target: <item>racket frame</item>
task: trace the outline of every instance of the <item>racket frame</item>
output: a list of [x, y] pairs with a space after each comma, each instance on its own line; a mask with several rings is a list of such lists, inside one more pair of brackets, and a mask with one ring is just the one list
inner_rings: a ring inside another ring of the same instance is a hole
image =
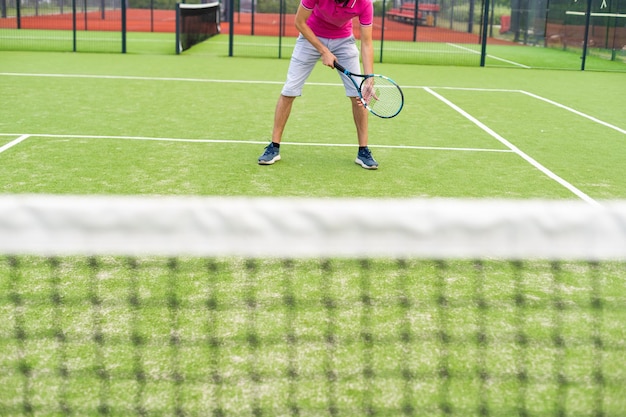
[[[402, 109], [404, 104], [404, 96], [401, 89], [397, 83], [388, 77], [378, 74], [354, 74], [341, 65], [336, 60], [333, 65], [338, 71], [348, 77], [353, 83], [357, 90], [359, 97], [359, 99], [365, 108], [371, 113], [380, 118], [392, 118], [398, 115]], [[397, 111], [391, 115], [382, 115], [375, 112], [364, 99], [362, 93], [362, 87], [366, 80], [375, 77], [380, 77], [392, 83], [397, 88], [400, 93], [401, 99], [400, 105]], [[360, 85], [354, 77], [358, 77], [363, 78]]]

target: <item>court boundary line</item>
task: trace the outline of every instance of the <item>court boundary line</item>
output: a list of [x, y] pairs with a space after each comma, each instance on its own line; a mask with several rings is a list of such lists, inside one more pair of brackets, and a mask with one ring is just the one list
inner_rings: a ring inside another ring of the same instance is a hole
[[[100, 139], [123, 140], [132, 140], [172, 142], [222, 144], [266, 145], [268, 141], [245, 140], [213, 139], [170, 138], [164, 137], [124, 136], [94, 135], [58, 134], [41, 134], [33, 133], [29, 134], [9, 133], [0, 133], [0, 137], [5, 136], [19, 136], [25, 138], [21, 140], [13, 140], [11, 146], [6, 145], [0, 148], [0, 154], [4, 150], [16, 145], [23, 140], [27, 138], [58, 138], [81, 139]], [[370, 145], [371, 148], [388, 149], [428, 150], [445, 151], [480, 152], [495, 153], [513, 153], [510, 149], [454, 147], [421, 146], [403, 145]], [[295, 142], [283, 141], [282, 144], [293, 146], [339, 147], [355, 147], [355, 144], [303, 142]]]
[[[53, 78], [67, 78], [90, 79], [96, 79], [150, 81], [196, 82], [203, 83], [230, 84], [255, 84], [278, 85], [283, 85], [285, 81], [257, 80], [235, 80], [213, 79], [193, 78], [171, 77], [152, 77], [138, 76], [116, 75], [80, 74], [40, 73], [28, 73], [0, 72], [0, 76], [32, 77]], [[517, 93], [521, 90], [513, 89], [491, 89], [487, 88], [483, 89], [475, 88], [426, 86], [414, 86], [402, 85], [402, 89], [411, 89], [440, 88], [465, 90], [473, 89], [471, 90], [490, 92], [506, 92]], [[307, 82], [307, 85], [318, 86], [322, 86], [343, 87], [343, 83], [319, 82]]]
[[[112, 75], [82, 74], [28, 73], [0, 72], [0, 76], [12, 76], [35, 77], [102, 79], [116, 79], [146, 81], [169, 81], [235, 84], [255, 84], [282, 85], [285, 81], [251, 80], [227, 80], [192, 78], [168, 77], [155, 77]], [[626, 135], [626, 130], [587, 114], [561, 104], [557, 102], [523, 90], [517, 89], [507, 89], [497, 88], [493, 89], [485, 88], [454, 87], [440, 86], [415, 86], [403, 85], [402, 89], [442, 89], [464, 91], [497, 92], [503, 92], [523, 94], [563, 109]], [[340, 83], [331, 83], [309, 82], [308, 85], [319, 86], [344, 86]]]
[[592, 205], [600, 207], [602, 205], [582, 191], [544, 166], [536, 160], [509, 141], [500, 135], [473, 116], [443, 96], [430, 89], [425, 90], [450, 107], [492, 137], [511, 150], [528, 163], [542, 173], [565, 188], [584, 201]]
[[[599, 124], [625, 134], [626, 130], [554, 101], [526, 91], [517, 89], [495, 89], [452, 87], [405, 86], [404, 88], [420, 88], [427, 92], [453, 109], [479, 128], [502, 144], [509, 152], [513, 152], [541, 172], [583, 200], [590, 204], [599, 206], [600, 204], [585, 193], [541, 164], [512, 143], [447, 99], [433, 90], [438, 89], [471, 91], [520, 93], [565, 110]], [[114, 79], [152, 81], [212, 82], [217, 83], [270, 84], [274, 85], [285, 83], [283, 81], [233, 80], [221, 80], [194, 78], [158, 77], [100, 75], [86, 74], [48, 74], [0, 72], [0, 75], [11, 76], [53, 77], [69, 78]], [[13, 146], [30, 136], [49, 137], [72, 137], [85, 138], [132, 139], [188, 142], [203, 143], [226, 143], [265, 144], [267, 141], [236, 141], [201, 139], [152, 138], [142, 137], [106, 136], [52, 135], [22, 134], [19, 138], [7, 145]], [[426, 147], [391, 145], [372, 145], [372, 148], [396, 148], [400, 149], [445, 150], [473, 151], [506, 152], [506, 150], [467, 148]], [[350, 144], [297, 143], [284, 142], [285, 144], [301, 146], [354, 146]], [[342, 86], [338, 83], [312, 83], [310, 85], [327, 86]], [[4, 151], [0, 147], [0, 152]]]
[[[503, 62], [519, 67], [526, 69], [531, 69], [534, 67], [529, 66], [513, 61], [512, 61], [502, 58], [489, 54], [487, 54], [486, 57], [499, 61]], [[449, 45], [453, 47], [461, 49], [461, 50], [475, 54], [480, 54], [480, 52], [478, 51], [473, 50], [470, 48], [464, 47], [464, 46], [452, 43], [446, 43]]]
[[[508, 149], [466, 148], [397, 145], [371, 145], [372, 148], [387, 149], [405, 149], [451, 151], [507, 153], [513, 153], [520, 157], [540, 172], [553, 180], [587, 203], [600, 207], [600, 204], [585, 193], [544, 166], [490, 128], [450, 101], [432, 90], [426, 89], [432, 95], [459, 113], [486, 133], [504, 145]], [[261, 145], [265, 145], [268, 141], [251, 141], [216, 139], [159, 138], [153, 137], [131, 136], [84, 135], [44, 134], [22, 134], [0, 133], [0, 137], [5, 136], [20, 136], [0, 148], [0, 154], [6, 150], [20, 143], [28, 138], [40, 137], [45, 138], [94, 139], [131, 140], [195, 143], [219, 143]], [[298, 146], [354, 147], [354, 144], [307, 143], [283, 141], [283, 145]]]
[[2, 153], [7, 150], [15, 146], [25, 140], [32, 136], [28, 134], [22, 134], [6, 135], [0, 134], [0, 136], [17, 136], [19, 137], [15, 139], [2, 146], [0, 146], [0, 153]]
[[527, 95], [535, 99], [539, 100], [568, 111], [599, 124], [619, 132], [626, 135], [626, 129], [623, 129], [609, 123], [603, 121], [595, 117], [579, 111], [567, 106], [549, 99], [543, 97], [520, 89], [520, 93]]

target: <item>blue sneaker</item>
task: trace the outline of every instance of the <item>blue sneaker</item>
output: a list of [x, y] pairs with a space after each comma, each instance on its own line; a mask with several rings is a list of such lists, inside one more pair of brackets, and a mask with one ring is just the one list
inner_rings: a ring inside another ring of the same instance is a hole
[[378, 168], [378, 164], [376, 160], [372, 157], [371, 152], [366, 146], [363, 150], [359, 149], [357, 157], [354, 162], [366, 169], [374, 170]]
[[279, 148], [275, 147], [271, 142], [265, 149], [264, 154], [259, 157], [258, 162], [261, 165], [269, 165], [273, 164], [281, 159], [279, 152]]

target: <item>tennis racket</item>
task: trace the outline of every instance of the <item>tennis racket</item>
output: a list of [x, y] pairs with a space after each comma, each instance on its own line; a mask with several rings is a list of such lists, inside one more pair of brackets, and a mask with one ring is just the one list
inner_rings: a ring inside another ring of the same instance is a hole
[[[402, 90], [394, 81], [387, 77], [382, 75], [374, 74], [361, 75], [352, 73], [335, 61], [334, 66], [338, 71], [350, 79], [357, 89], [361, 101], [366, 109], [373, 114], [382, 118], [392, 118], [399, 114], [403, 107], [404, 102], [404, 98]], [[362, 78], [359, 83], [357, 78]]]

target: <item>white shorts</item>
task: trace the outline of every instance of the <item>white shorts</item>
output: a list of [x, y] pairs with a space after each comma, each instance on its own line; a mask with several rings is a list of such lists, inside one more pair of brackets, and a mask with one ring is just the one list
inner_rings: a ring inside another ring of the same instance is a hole
[[[285, 96], [292, 97], [301, 96], [303, 87], [316, 64], [322, 56], [302, 35], [298, 35], [291, 59], [287, 75], [287, 79], [283, 87], [281, 94]], [[360, 73], [360, 63], [359, 52], [354, 36], [338, 39], [318, 38], [337, 58], [339, 63], [351, 72], [356, 73]], [[359, 96], [357, 90], [351, 80], [336, 71], [337, 75], [341, 78], [345, 88], [346, 96], [351, 97]]]

